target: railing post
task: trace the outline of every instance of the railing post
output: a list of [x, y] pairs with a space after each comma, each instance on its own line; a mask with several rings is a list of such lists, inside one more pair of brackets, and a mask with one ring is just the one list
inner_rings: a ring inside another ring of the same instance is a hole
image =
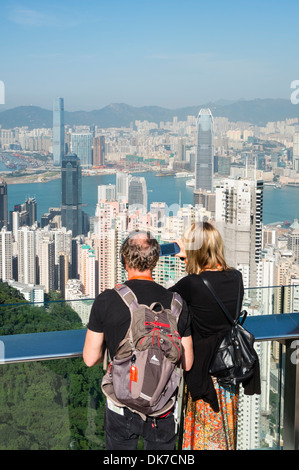
[[283, 450], [298, 450], [299, 446], [299, 359], [298, 355], [299, 347], [299, 340], [286, 340], [285, 374], [284, 410], [283, 435]]
[[278, 394], [279, 398], [278, 413], [278, 422], [277, 431], [278, 429], [277, 435], [278, 433], [277, 440], [277, 449], [281, 449], [281, 441], [283, 434], [283, 415], [282, 417], [283, 409], [283, 391], [282, 393], [283, 387], [283, 373], [284, 369], [283, 365], [284, 359], [283, 348], [284, 350], [283, 344], [279, 342], [279, 373], [278, 378], [279, 376], [278, 385]]

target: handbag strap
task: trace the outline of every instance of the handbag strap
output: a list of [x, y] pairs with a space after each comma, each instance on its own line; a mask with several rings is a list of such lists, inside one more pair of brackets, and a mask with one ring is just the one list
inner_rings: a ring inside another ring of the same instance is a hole
[[[200, 274], [200, 277], [206, 286], [210, 291], [231, 324], [234, 325], [238, 320], [240, 316], [240, 310], [241, 304], [240, 306], [241, 294], [241, 283], [240, 272], [236, 271], [239, 279], [238, 280], [239, 287], [238, 288], [238, 295], [236, 315], [236, 320], [234, 320], [223, 303], [219, 298], [209, 281], [203, 276], [203, 273]], [[244, 322], [245, 318], [242, 318], [242, 323]]]

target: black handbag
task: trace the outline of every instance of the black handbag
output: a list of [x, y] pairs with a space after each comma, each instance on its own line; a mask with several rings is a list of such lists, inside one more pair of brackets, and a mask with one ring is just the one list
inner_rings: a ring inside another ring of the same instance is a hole
[[243, 381], [251, 377], [254, 371], [254, 367], [257, 357], [253, 346], [255, 339], [253, 335], [242, 326], [247, 316], [247, 310], [240, 313], [241, 305], [241, 281], [239, 277], [239, 290], [237, 306], [237, 318], [234, 320], [215, 292], [209, 281], [201, 274], [201, 278], [212, 294], [226, 316], [232, 326], [228, 333], [224, 336], [218, 348], [211, 361], [209, 368], [209, 372], [212, 376], [216, 377], [218, 382], [222, 385], [234, 385]]

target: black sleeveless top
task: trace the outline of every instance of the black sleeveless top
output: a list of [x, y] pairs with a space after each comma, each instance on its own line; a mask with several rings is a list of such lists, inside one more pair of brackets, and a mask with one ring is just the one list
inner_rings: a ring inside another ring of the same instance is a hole
[[[219, 407], [217, 397], [212, 379], [208, 371], [211, 360], [215, 352], [223, 337], [230, 328], [230, 324], [225, 315], [209, 290], [202, 280], [201, 275], [193, 274], [184, 277], [169, 289], [178, 292], [186, 302], [191, 316], [191, 326], [194, 348], [194, 362], [191, 370], [186, 373], [185, 377], [187, 386], [193, 400], [203, 399], [210, 404], [215, 411], [219, 411]], [[233, 318], [235, 318], [240, 314], [237, 310], [237, 304], [239, 288], [239, 284], [241, 281], [241, 301], [242, 303], [244, 292], [242, 276], [233, 269], [223, 271], [205, 271], [204, 275], [209, 281], [219, 297], [226, 307]], [[247, 384], [243, 383], [245, 394], [249, 394], [260, 393], [259, 374], [258, 369], [251, 380], [250, 378]]]

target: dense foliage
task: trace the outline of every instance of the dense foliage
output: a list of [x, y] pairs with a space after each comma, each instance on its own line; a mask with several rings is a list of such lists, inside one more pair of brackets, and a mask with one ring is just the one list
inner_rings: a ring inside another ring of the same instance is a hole
[[[100, 449], [104, 447], [103, 421], [104, 400], [100, 392], [102, 369], [98, 366], [88, 369], [81, 358], [5, 365], [0, 365], [0, 449], [20, 450], [77, 449]], [[64, 330], [82, 328], [80, 318], [65, 302], [61, 302], [55, 294], [49, 296], [49, 302], [42, 306], [33, 306], [24, 300], [19, 292], [4, 283], [0, 283], [0, 335], [29, 333]]]

